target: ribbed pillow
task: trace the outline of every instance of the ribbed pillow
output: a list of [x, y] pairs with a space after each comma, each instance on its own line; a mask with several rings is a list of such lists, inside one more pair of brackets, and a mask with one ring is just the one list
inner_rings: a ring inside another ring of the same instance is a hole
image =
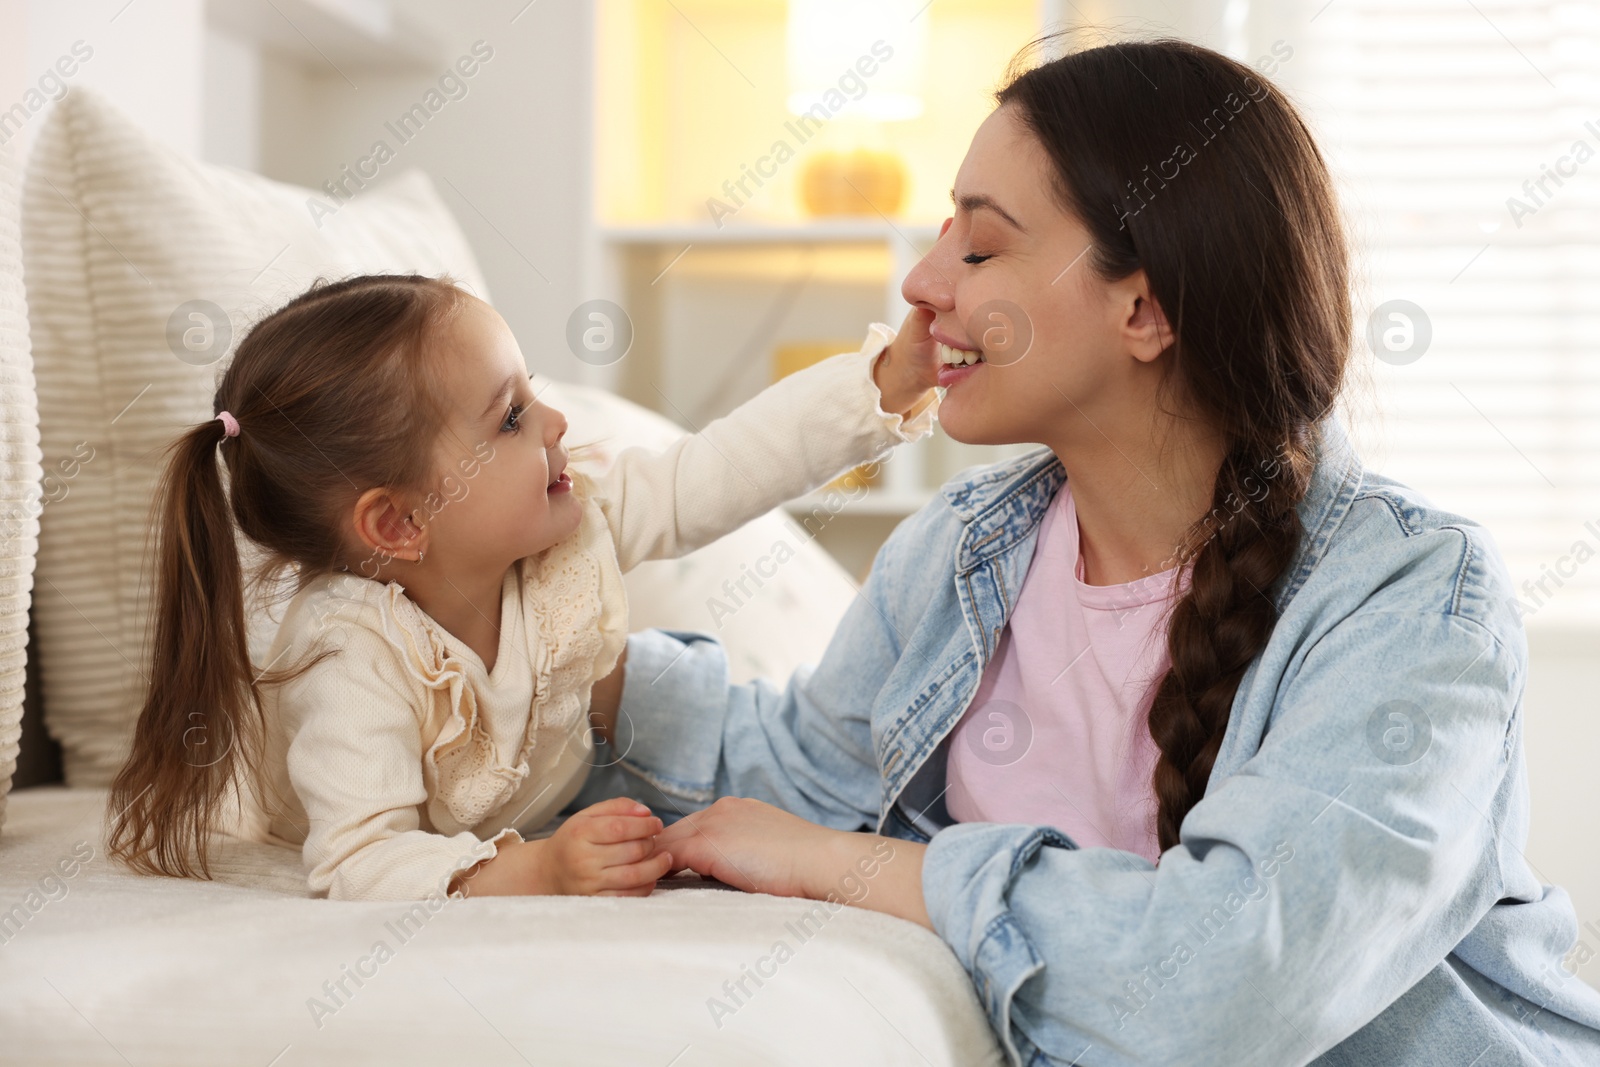
[[13, 146], [0, 144], [0, 827], [4, 822], [6, 800], [19, 755], [29, 607], [38, 541], [38, 513], [42, 476], [36, 391], [30, 349], [19, 220], [20, 176]]
[[[76, 88], [54, 108], [28, 164], [23, 229], [43, 453], [61, 482], [39, 516], [36, 622], [46, 726], [62, 746], [66, 781], [73, 786], [105, 786], [119, 769], [142, 697], [148, 650], [152, 563], [149, 516], [163, 451], [181, 429], [211, 416], [216, 379], [232, 348], [193, 352], [180, 340], [206, 341], [205, 300], [226, 312], [233, 344], [258, 319], [305, 289], [314, 279], [370, 272], [448, 273], [486, 300], [487, 288], [465, 239], [424, 173], [414, 171], [358, 192], [333, 214], [315, 215], [309, 205], [327, 195], [184, 157], [160, 145], [92, 90]], [[0, 744], [15, 752], [28, 589], [22, 561], [31, 558], [34, 528], [28, 525], [0, 554]], [[4, 448], [14, 453], [4, 491], [39, 479], [31, 406], [11, 397], [26, 379], [26, 340], [17, 354], [5, 347]], [[21, 291], [7, 259], [5, 311], [23, 314]], [[259, 660], [272, 627], [257, 616], [250, 643]]]

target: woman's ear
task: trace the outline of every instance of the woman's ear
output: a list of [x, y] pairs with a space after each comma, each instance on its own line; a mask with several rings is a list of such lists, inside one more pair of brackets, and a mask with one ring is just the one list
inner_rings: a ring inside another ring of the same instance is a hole
[[1151, 291], [1145, 274], [1141, 269], [1127, 279], [1119, 294], [1123, 313], [1122, 331], [1132, 355], [1142, 362], [1152, 362], [1168, 349], [1174, 341], [1174, 334], [1166, 317]]
[[362, 545], [375, 556], [412, 559], [414, 553], [426, 549], [426, 530], [414, 522], [411, 514], [391, 490], [382, 487], [366, 490], [356, 502], [353, 512], [353, 521], [356, 533]]

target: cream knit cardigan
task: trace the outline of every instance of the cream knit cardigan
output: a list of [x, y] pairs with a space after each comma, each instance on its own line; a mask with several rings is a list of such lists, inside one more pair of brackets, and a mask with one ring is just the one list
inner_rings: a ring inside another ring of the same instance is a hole
[[594, 743], [587, 717], [591, 686], [613, 670], [626, 640], [628, 618], [622, 574], [642, 561], [684, 555], [855, 465], [929, 433], [938, 401], [908, 422], [884, 412], [870, 370], [895, 332], [875, 322], [859, 352], [838, 355], [781, 380], [735, 411], [658, 453], [628, 448], [603, 471], [572, 470], [583, 513], [574, 535], [508, 569], [502, 587], [500, 644], [494, 668], [415, 605], [398, 580], [383, 582], [347, 573], [321, 578], [289, 601], [266, 662], [280, 669], [327, 647], [339, 650], [296, 679], [264, 690], [267, 751], [255, 798], [269, 839], [300, 846], [311, 891], [337, 899], [421, 899], [444, 893], [453, 875], [494, 853], [499, 843], [544, 825], [578, 794], [590, 768]]

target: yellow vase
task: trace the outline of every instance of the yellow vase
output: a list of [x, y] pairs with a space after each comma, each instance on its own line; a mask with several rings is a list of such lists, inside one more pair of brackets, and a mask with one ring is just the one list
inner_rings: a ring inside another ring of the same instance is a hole
[[905, 168], [897, 155], [888, 151], [864, 148], [847, 151], [818, 151], [807, 160], [801, 179], [801, 197], [805, 210], [812, 216], [846, 216], [895, 215], [902, 207], [906, 183]]

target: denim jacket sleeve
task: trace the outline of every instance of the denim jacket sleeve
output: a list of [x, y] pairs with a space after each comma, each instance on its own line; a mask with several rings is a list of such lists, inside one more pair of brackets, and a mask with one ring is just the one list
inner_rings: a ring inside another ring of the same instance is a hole
[[872, 709], [904, 650], [903, 634], [909, 633], [919, 612], [912, 575], [926, 574], [926, 540], [922, 535], [933, 514], [931, 507], [903, 522], [878, 551], [868, 577], [844, 615], [817, 666], [801, 666], [781, 690], [766, 678], [731, 686], [722, 644], [707, 635], [656, 630], [630, 634], [618, 728], [629, 733], [619, 765], [642, 782], [641, 796], [670, 818], [729, 794], [763, 800], [824, 826], [847, 830], [877, 827], [885, 787], [877, 754]]
[[881, 599], [882, 578], [870, 578], [848, 610], [818, 666], [799, 668], [783, 690], [764, 679], [730, 686], [724, 647], [711, 636], [671, 631], [645, 631], [630, 635], [619, 719], [632, 734], [619, 764], [648, 785], [659, 810], [686, 813], [726, 794], [761, 799], [821, 825], [850, 831], [877, 825], [882, 785], [873, 745], [869, 710], [898, 653]]

